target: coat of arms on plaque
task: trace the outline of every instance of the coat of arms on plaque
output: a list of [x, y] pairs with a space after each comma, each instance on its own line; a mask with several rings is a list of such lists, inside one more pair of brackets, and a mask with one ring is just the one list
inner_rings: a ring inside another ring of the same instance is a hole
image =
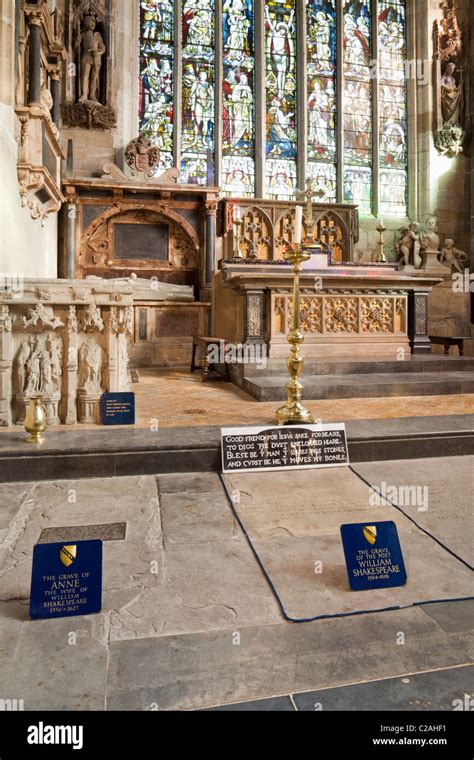
[[127, 165], [130, 169], [133, 176], [142, 175], [146, 175], [150, 176], [153, 171], [156, 167], [159, 161], [160, 156], [160, 152], [156, 145], [149, 139], [142, 135], [128, 143], [125, 150], [125, 160]]

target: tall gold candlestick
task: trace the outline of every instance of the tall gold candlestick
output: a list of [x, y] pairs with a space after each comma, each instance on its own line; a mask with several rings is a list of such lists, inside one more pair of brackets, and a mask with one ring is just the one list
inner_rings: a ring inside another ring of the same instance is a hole
[[385, 255], [385, 243], [384, 234], [386, 230], [383, 220], [381, 220], [377, 228], [376, 228], [379, 233], [380, 238], [378, 243], [378, 247], [379, 251], [376, 257], [376, 263], [387, 263], [387, 259]]
[[302, 393], [303, 387], [299, 381], [304, 365], [304, 361], [300, 354], [300, 346], [304, 341], [304, 337], [300, 329], [300, 302], [299, 279], [302, 263], [310, 259], [310, 253], [302, 249], [300, 244], [295, 244], [292, 249], [288, 250], [284, 255], [285, 260], [293, 264], [294, 278], [293, 301], [293, 328], [287, 338], [290, 345], [291, 356], [287, 359], [287, 367], [291, 380], [286, 387], [288, 391], [288, 399], [286, 404], [277, 411], [276, 417], [279, 425], [312, 424], [314, 420], [312, 413], [302, 405]]

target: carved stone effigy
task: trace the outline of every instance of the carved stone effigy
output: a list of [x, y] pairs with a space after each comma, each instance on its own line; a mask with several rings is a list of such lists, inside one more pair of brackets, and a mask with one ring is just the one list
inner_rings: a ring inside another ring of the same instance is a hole
[[0, 425], [23, 424], [30, 398], [41, 394], [49, 424], [99, 423], [100, 398], [104, 392], [128, 391], [128, 342], [133, 332], [133, 293], [130, 283], [96, 280], [84, 289], [84, 282], [56, 280], [32, 281], [26, 280], [20, 293], [4, 291], [0, 292]]

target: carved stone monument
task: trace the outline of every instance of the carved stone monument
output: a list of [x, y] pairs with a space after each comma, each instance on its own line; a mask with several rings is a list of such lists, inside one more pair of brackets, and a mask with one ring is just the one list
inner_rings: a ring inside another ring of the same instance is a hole
[[89, 283], [82, 281], [45, 280], [41, 281], [25, 281], [22, 294], [0, 291], [0, 425], [23, 424], [30, 398], [41, 393], [49, 424], [99, 423], [99, 400], [104, 392], [128, 392], [128, 343], [133, 331], [133, 295], [130, 283], [99, 280]]

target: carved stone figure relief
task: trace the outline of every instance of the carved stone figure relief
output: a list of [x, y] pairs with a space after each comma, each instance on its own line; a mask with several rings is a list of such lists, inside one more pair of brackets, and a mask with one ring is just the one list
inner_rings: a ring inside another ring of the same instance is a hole
[[452, 157], [462, 152], [465, 138], [465, 131], [463, 123], [464, 117], [463, 44], [461, 31], [457, 19], [457, 7], [456, 0], [443, 0], [441, 7], [444, 16], [439, 23], [435, 21], [434, 34], [434, 52], [436, 67], [435, 87], [436, 91], [437, 117], [435, 128], [435, 145], [440, 153]]

